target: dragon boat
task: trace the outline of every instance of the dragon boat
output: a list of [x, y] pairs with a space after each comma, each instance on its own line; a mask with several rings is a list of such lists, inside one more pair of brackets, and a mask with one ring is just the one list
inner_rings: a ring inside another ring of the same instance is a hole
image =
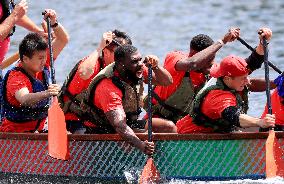
[[[48, 140], [47, 134], [32, 134], [0, 133], [0, 138], [1, 144], [0, 169], [1, 177], [12, 175], [18, 175], [48, 177], [75, 178], [96, 181], [115, 181], [126, 182], [131, 176], [134, 181], [137, 180], [146, 162], [147, 156], [121, 139], [120, 135], [114, 134], [88, 135], [68, 135], [69, 148], [70, 152], [70, 159], [65, 161], [52, 158], [48, 154]], [[163, 180], [179, 179], [212, 181], [213, 180], [256, 179], [265, 178], [265, 143], [269, 133], [232, 133], [230, 134], [192, 134], [188, 135], [170, 134], [154, 134], [153, 137], [156, 147], [156, 151], [154, 157], [154, 161], [160, 173]], [[284, 132], [277, 132], [276, 136], [281, 146], [284, 146]], [[140, 139], [147, 140], [147, 135], [137, 134]]]

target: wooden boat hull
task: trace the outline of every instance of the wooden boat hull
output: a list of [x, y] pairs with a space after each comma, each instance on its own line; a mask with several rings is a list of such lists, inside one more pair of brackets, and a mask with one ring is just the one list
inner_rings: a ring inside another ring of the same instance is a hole
[[[69, 177], [82, 177], [112, 180], [125, 180], [125, 176], [130, 175], [137, 177], [145, 164], [146, 160], [146, 156], [121, 139], [118, 135], [69, 135], [69, 143], [71, 158], [67, 161], [57, 160], [48, 156], [47, 147], [47, 135], [43, 134], [20, 134], [0, 133], [0, 148], [1, 152], [0, 161], [0, 172], [5, 173], [18, 173], [36, 175], [47, 175]], [[265, 177], [265, 143], [268, 133], [234, 133], [232, 134], [215, 134], [207, 135], [203, 134], [189, 135], [167, 134], [157, 134], [153, 136], [156, 146], [156, 153], [154, 157], [155, 163], [163, 178], [168, 179], [217, 180], [242, 179], [246, 178], [257, 179]], [[284, 144], [284, 133], [277, 133], [277, 137], [281, 146]], [[147, 139], [147, 135], [137, 135], [142, 139]]]

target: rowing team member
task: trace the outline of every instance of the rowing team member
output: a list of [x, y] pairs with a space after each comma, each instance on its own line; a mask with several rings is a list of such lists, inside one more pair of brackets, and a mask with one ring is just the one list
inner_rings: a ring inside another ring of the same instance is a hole
[[[19, 46], [20, 61], [17, 66], [7, 72], [4, 78], [2, 91], [4, 104], [4, 118], [0, 130], [4, 132], [33, 132], [42, 130], [46, 119], [49, 101], [48, 98], [54, 95], [58, 95], [60, 88], [58, 84], [48, 84], [49, 78], [49, 73], [50, 61], [48, 47], [45, 37], [37, 33], [29, 33], [22, 41]], [[55, 58], [57, 57], [68, 42], [69, 36], [61, 24], [57, 22], [57, 16], [55, 11], [50, 9], [45, 9], [46, 14], [44, 18], [50, 17], [51, 26], [53, 30], [55, 37], [52, 42], [53, 50], [53, 54]]]
[[[0, 53], [0, 86], [2, 86], [2, 69], [6, 67], [9, 64], [5, 63], [2, 63], [9, 49], [10, 45], [10, 39], [13, 34], [14, 33], [16, 28], [15, 25], [17, 25], [25, 28], [30, 31], [38, 33], [44, 36], [46, 36], [47, 35], [42, 28], [38, 27], [34, 22], [30, 20], [28, 16], [26, 15], [27, 13], [28, 8], [26, 0], [21, 0], [16, 6], [13, 0], [3, 0], [1, 1], [0, 2]], [[1, 114], [3, 101], [0, 101], [0, 120], [2, 120]]]
[[[264, 119], [253, 118], [245, 114], [248, 107], [247, 99], [248, 85], [252, 91], [264, 91], [264, 81], [259, 79], [252, 80], [249, 84], [248, 74], [260, 67], [263, 61], [263, 49], [260, 43], [256, 49], [246, 60], [232, 55], [224, 58], [219, 66], [214, 63], [215, 54], [223, 45], [236, 39], [240, 33], [239, 28], [232, 28], [223, 38], [214, 43], [212, 39], [205, 35], [197, 35], [191, 42], [189, 56], [178, 53], [169, 54], [166, 59], [165, 66], [167, 70], [158, 65], [159, 59], [153, 55], [148, 55], [143, 58], [137, 48], [131, 45], [131, 40], [126, 33], [116, 30], [104, 33], [102, 40], [97, 49], [87, 57], [77, 63], [63, 86], [60, 97], [67, 120], [67, 129], [74, 133], [118, 133], [126, 140], [146, 154], [152, 154], [154, 150], [153, 142], [141, 141], [134, 132], [146, 132], [149, 123], [145, 120], [137, 120], [141, 111], [144, 82], [147, 83], [147, 66], [152, 65], [153, 69], [153, 82], [157, 87], [157, 94], [160, 86], [175, 85], [167, 97], [174, 99], [181, 98], [189, 99], [185, 105], [190, 110], [188, 115], [184, 109], [181, 115], [187, 115], [178, 122], [179, 118], [167, 119], [166, 115], [153, 119], [153, 132], [159, 132], [176, 133], [178, 128], [179, 133], [214, 132], [231, 132], [237, 127], [245, 127], [258, 126], [264, 128], [275, 125], [275, 115], [264, 115]], [[20, 61], [18, 66], [7, 72], [4, 81], [3, 93], [4, 97], [4, 119], [0, 130], [6, 132], [28, 132], [41, 131], [47, 116], [48, 98], [59, 94], [59, 87], [56, 83], [48, 85], [50, 60], [45, 37], [35, 33], [30, 33], [24, 38], [19, 47]], [[49, 15], [55, 37], [52, 43], [53, 47], [53, 54], [56, 58], [68, 42], [69, 38], [62, 25], [57, 22], [55, 10], [46, 10], [45, 18]], [[267, 28], [261, 28], [260, 42], [264, 36], [269, 41], [273, 33]], [[217, 78], [216, 83], [205, 86], [210, 70], [210, 76]], [[156, 101], [163, 107], [172, 106], [163, 98], [164, 102]], [[179, 73], [177, 78], [173, 80], [172, 75], [176, 77], [175, 73]]]

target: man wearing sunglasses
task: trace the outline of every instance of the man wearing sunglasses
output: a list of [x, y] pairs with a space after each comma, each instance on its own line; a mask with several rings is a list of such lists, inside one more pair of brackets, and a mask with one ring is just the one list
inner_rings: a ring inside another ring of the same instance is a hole
[[67, 125], [67, 130], [73, 133], [77, 133], [81, 134], [85, 132], [84, 120], [80, 106], [80, 100], [83, 94], [83, 92], [88, 86], [91, 81], [101, 70], [114, 61], [114, 52], [116, 48], [120, 45], [127, 44], [132, 44], [130, 37], [124, 32], [117, 30], [109, 31], [104, 33], [102, 37], [101, 41], [96, 49], [88, 56], [79, 61], [71, 71], [69, 74], [62, 87], [59, 97], [60, 102], [64, 112]]
[[[136, 136], [134, 132], [139, 132], [147, 130], [148, 125], [146, 120], [138, 120], [138, 117], [141, 112], [143, 89], [143, 82], [148, 83], [147, 78], [148, 73], [147, 67], [150, 63], [153, 68], [153, 84], [166, 86], [172, 84], [172, 78], [169, 72], [158, 65], [159, 61], [158, 57], [150, 54], [143, 59], [137, 48], [131, 45], [124, 45], [117, 48], [114, 54], [115, 62], [106, 67], [93, 79], [88, 88], [81, 107], [85, 111], [85, 115], [94, 126], [88, 129], [86, 133], [117, 133], [124, 139], [144, 153], [150, 155], [154, 152], [154, 144], [146, 141], [142, 141]], [[153, 132], [167, 132], [174, 133], [176, 132], [176, 128], [173, 122], [157, 118], [152, 119]]]

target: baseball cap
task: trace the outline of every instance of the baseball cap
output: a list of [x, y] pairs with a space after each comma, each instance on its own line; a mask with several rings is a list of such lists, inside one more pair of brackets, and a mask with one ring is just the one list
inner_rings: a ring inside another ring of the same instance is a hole
[[241, 76], [246, 74], [249, 73], [249, 69], [247, 67], [247, 62], [242, 58], [234, 55], [230, 55], [224, 58], [223, 59], [220, 64], [214, 63], [210, 70], [210, 75], [215, 78], [217, 78], [225, 76], [233, 76], [231, 77]]

